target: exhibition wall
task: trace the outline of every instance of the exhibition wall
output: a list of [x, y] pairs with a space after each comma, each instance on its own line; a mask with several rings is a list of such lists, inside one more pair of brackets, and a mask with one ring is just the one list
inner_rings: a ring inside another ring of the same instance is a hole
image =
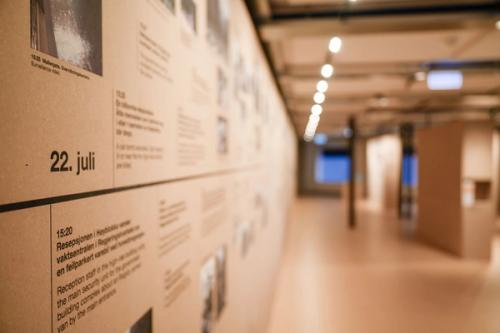
[[243, 0], [87, 0], [9, 0], [0, 2], [1, 119], [0, 227], [0, 332], [99, 332], [103, 333], [130, 332], [265, 332], [289, 208], [295, 194], [297, 139], [264, 56]]

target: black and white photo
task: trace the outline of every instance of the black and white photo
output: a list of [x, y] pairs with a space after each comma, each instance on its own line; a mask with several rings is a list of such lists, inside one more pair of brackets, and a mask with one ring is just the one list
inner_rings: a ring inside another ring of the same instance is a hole
[[102, 5], [101, 0], [88, 0], [84, 1], [72, 0], [30, 0], [31, 44], [32, 48], [81, 68], [99, 75], [103, 74], [102, 55]]

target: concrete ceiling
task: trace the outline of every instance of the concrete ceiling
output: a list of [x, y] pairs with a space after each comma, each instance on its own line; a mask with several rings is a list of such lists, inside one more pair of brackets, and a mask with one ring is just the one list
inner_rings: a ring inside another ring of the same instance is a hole
[[[323, 112], [317, 132], [335, 133], [346, 125], [348, 117], [355, 116], [361, 129], [368, 131], [404, 123], [460, 118], [471, 119], [487, 119], [500, 109], [500, 30], [495, 29], [495, 24], [500, 18], [500, 1], [472, 0], [360, 0], [353, 2], [346, 0], [247, 0], [253, 12], [258, 30], [281, 88], [298, 135], [302, 135], [309, 116], [321, 66], [327, 62], [335, 66], [335, 74], [330, 80]], [[463, 89], [456, 91], [430, 91], [424, 82], [415, 80], [415, 72], [452, 67], [465, 73]], [[328, 41], [334, 35], [342, 38], [343, 44], [341, 52], [333, 56], [328, 51]]]

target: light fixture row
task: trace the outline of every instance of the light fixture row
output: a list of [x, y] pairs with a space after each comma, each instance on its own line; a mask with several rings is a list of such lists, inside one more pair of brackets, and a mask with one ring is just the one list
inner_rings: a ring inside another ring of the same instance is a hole
[[[322, 105], [326, 98], [325, 94], [328, 89], [328, 80], [334, 75], [335, 70], [331, 63], [326, 63], [321, 68], [320, 72], [322, 79], [316, 84], [316, 91], [313, 97], [314, 104], [311, 108], [311, 113], [305, 130], [304, 137], [304, 141], [310, 141], [314, 138], [323, 108]], [[414, 74], [415, 81], [427, 81], [428, 88], [432, 90], [442, 90], [459, 89], [462, 87], [463, 79], [462, 73], [458, 71], [437, 71], [428, 73], [424, 71], [419, 71]], [[335, 36], [329, 40], [328, 50], [333, 54], [339, 53], [342, 47], [342, 38]], [[382, 106], [387, 106], [388, 101], [387, 98], [380, 98], [378, 102]], [[500, 20], [495, 23], [496, 30], [500, 30]], [[356, 0], [348, 0], [351, 2], [356, 2]]]
[[[313, 98], [314, 104], [311, 108], [311, 113], [308, 120], [304, 134], [304, 141], [310, 141], [314, 138], [316, 131], [318, 125], [320, 120], [320, 116], [323, 110], [322, 105], [326, 99], [326, 95], [325, 94], [328, 89], [329, 85], [328, 80], [334, 75], [335, 71], [334, 67], [329, 63], [325, 63], [321, 68], [320, 73], [322, 78], [317, 82], [315, 95], [314, 93]], [[333, 54], [339, 53], [342, 47], [342, 39], [336, 35], [335, 37], [331, 38], [328, 47], [329, 51]]]

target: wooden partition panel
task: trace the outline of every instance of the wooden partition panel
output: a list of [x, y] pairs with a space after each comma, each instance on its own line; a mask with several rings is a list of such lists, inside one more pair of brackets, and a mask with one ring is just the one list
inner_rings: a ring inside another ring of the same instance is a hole
[[442, 126], [431, 127], [418, 130], [416, 135], [419, 164], [418, 227], [418, 236], [424, 241], [457, 255], [461, 254], [462, 229], [461, 202], [462, 144], [464, 128], [463, 124], [450, 124]]

